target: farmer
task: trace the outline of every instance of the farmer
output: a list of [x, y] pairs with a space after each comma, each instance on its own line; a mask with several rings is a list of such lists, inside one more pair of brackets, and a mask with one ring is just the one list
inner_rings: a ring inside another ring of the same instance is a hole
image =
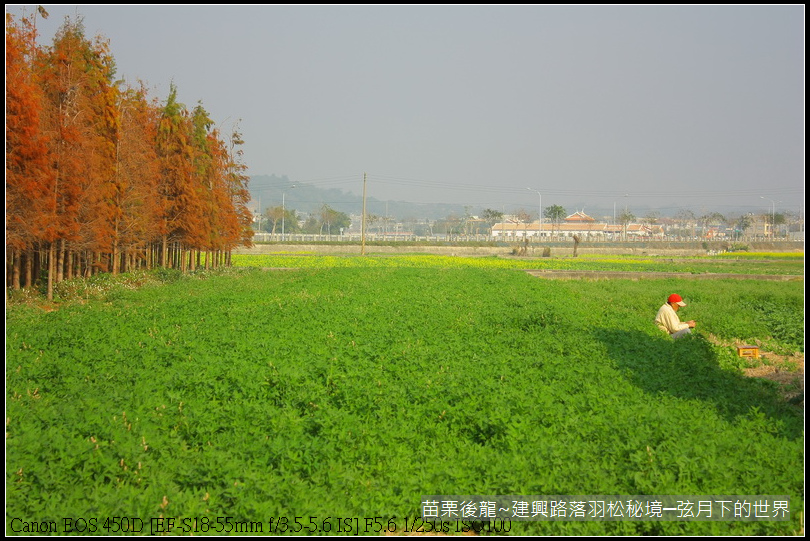
[[679, 294], [671, 294], [668, 298], [666, 303], [659, 309], [655, 319], [655, 322], [658, 327], [675, 339], [691, 333], [691, 329], [695, 327], [695, 321], [681, 322], [677, 314], [678, 310], [686, 305]]

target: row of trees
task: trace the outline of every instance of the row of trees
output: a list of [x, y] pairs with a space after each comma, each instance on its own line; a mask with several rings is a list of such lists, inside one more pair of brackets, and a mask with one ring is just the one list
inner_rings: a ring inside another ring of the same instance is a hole
[[[698, 215], [688, 210], [681, 210], [672, 221], [675, 226], [680, 228], [680, 233], [685, 236], [705, 236], [710, 229], [732, 229], [735, 237], [760, 236], [774, 236], [777, 228], [788, 224], [788, 218], [784, 213], [744, 214], [732, 216], [727, 216], [717, 212]], [[756, 231], [756, 224], [768, 224], [771, 229], [767, 232], [761, 225]]]
[[[748, 230], [758, 221], [769, 224], [774, 227], [788, 223], [784, 214], [777, 213], [760, 215], [744, 214], [736, 216], [725, 216], [717, 211], [699, 215], [689, 210], [682, 210], [673, 218], [663, 218], [658, 211], [651, 211], [640, 218], [628, 209], [623, 209], [615, 217], [615, 223], [622, 226], [624, 231], [630, 223], [639, 223], [652, 227], [658, 225], [666, 225], [669, 230], [680, 230], [681, 236], [696, 236], [705, 235], [707, 230], [714, 228], [733, 229], [740, 235], [745, 235]], [[557, 205], [551, 205], [543, 209], [544, 221], [558, 226], [568, 214], [564, 207]], [[492, 224], [501, 220], [504, 214], [488, 209], [483, 212], [482, 217], [485, 223]], [[530, 223], [536, 219], [534, 215], [526, 211], [518, 211], [514, 216], [522, 223]], [[613, 221], [610, 217], [604, 219]]]
[[[16, 19], [6, 14], [6, 250], [7, 284], [16, 289], [47, 283], [47, 298], [52, 298], [53, 285], [64, 279], [101, 272], [117, 273], [136, 268], [169, 267], [184, 270], [228, 264], [230, 251], [240, 244], [250, 244], [252, 217], [246, 205], [250, 198], [240, 145], [244, 143], [235, 125], [232, 135], [224, 139], [201, 104], [190, 110], [177, 101], [177, 91], [173, 84], [163, 105], [150, 98], [142, 81], [136, 88], [115, 79], [116, 66], [106, 39], [87, 40], [81, 20], [66, 19], [48, 48], [37, 43], [36, 17]], [[48, 16], [40, 7], [39, 15]]]
[[[658, 211], [651, 211], [640, 217], [636, 216], [630, 209], [623, 209], [614, 216], [603, 217], [604, 222], [620, 225], [624, 234], [630, 224], [644, 224], [654, 231], [659, 227], [668, 235], [687, 238], [704, 237], [712, 230], [727, 233], [728, 228], [733, 230], [733, 236], [742, 238], [763, 233], [755, 231], [755, 225], [764, 223], [777, 226], [789, 223], [784, 215], [779, 213], [764, 215], [745, 214], [732, 216], [725, 216], [716, 212], [700, 215], [688, 210], [683, 210], [673, 217], [662, 217]], [[471, 215], [471, 206], [462, 214], [453, 214], [435, 221], [414, 220], [406, 221], [405, 228], [417, 235], [449, 234], [462, 236], [489, 235], [494, 224], [504, 221], [504, 213], [491, 209], [485, 209], [477, 216]], [[560, 226], [569, 213], [563, 206], [554, 204], [543, 208], [543, 216], [544, 224], [550, 224], [552, 231], [559, 230]], [[389, 217], [377, 217], [369, 216], [366, 222], [372, 232], [376, 229], [370, 224], [377, 223], [376, 232], [392, 231], [397, 220]], [[521, 209], [512, 213], [509, 219], [521, 224], [530, 224], [537, 221], [537, 213]]]
[[[294, 209], [290, 209], [280, 206], [268, 207], [262, 216], [262, 221], [259, 225], [259, 230], [268, 232], [274, 235], [281, 233], [330, 234], [338, 234], [343, 230], [348, 230], [351, 225], [351, 218], [345, 213], [334, 209], [327, 204], [323, 204], [318, 212], [310, 214], [306, 219], [302, 220]], [[371, 217], [369, 216], [366, 221], [369, 222]]]

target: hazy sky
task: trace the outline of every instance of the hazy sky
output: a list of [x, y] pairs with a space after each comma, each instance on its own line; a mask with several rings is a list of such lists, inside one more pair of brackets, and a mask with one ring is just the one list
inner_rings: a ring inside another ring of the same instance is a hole
[[[180, 100], [190, 108], [200, 102], [226, 132], [239, 118], [250, 175], [286, 175], [290, 179], [361, 194], [363, 173], [368, 173], [368, 195], [379, 199], [455, 203], [506, 210], [560, 204], [567, 208], [653, 205], [669, 215], [679, 209], [763, 212], [789, 210], [803, 213], [805, 138], [804, 6], [283, 6], [158, 6], [44, 5], [51, 17], [38, 21], [42, 44], [48, 44], [66, 16], [82, 16], [87, 36], [108, 38], [121, 78], [145, 81], [162, 102], [173, 80]], [[17, 16], [35, 6], [6, 5], [6, 10]]]

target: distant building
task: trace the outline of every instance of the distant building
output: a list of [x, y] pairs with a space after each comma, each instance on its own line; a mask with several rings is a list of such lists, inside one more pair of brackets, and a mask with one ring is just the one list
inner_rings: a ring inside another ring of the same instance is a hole
[[[597, 239], [616, 238], [626, 233], [621, 225], [598, 222], [592, 217], [580, 210], [567, 217], [559, 224], [544, 220], [542, 224], [538, 221], [530, 223], [522, 223], [516, 220], [509, 220], [494, 224], [491, 235], [497, 238], [513, 238], [536, 237], [546, 238], [557, 237], [571, 237], [577, 235], [584, 239], [591, 238]], [[650, 236], [652, 232], [650, 227], [642, 224], [628, 224], [626, 235], [638, 237]]]
[[748, 237], [759, 238], [766, 238], [771, 237], [772, 232], [772, 228], [770, 223], [760, 215], [749, 215], [750, 220], [748, 229], [747, 227], [743, 234]]
[[594, 218], [584, 213], [584, 211], [578, 211], [563, 219], [567, 223], [595, 223], [596, 221]]

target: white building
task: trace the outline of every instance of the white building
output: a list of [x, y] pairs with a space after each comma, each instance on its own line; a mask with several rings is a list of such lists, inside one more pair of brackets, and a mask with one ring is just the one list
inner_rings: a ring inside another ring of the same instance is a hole
[[551, 238], [570, 237], [577, 235], [584, 240], [590, 238], [596, 240], [620, 237], [625, 234], [632, 237], [650, 237], [655, 233], [651, 227], [643, 224], [628, 224], [625, 230], [621, 224], [600, 223], [583, 212], [578, 211], [567, 217], [559, 224], [544, 220], [542, 224], [538, 221], [530, 223], [523, 223], [513, 220], [493, 224], [491, 235], [496, 238], [511, 239], [531, 237]]

